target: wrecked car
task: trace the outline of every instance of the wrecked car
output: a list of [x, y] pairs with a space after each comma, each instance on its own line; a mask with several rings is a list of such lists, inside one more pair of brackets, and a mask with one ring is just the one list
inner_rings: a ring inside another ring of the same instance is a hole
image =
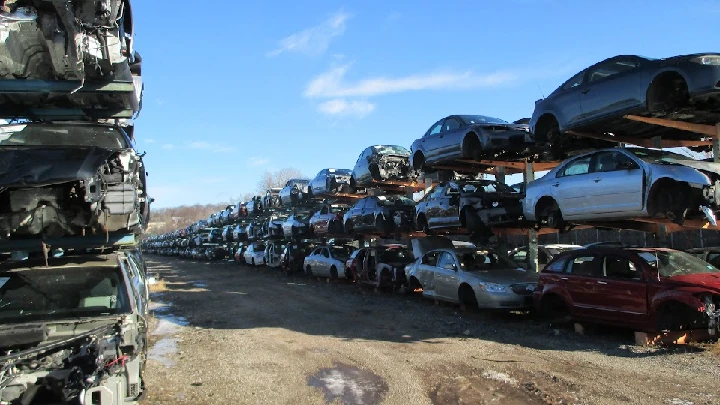
[[343, 220], [345, 232], [349, 234], [353, 234], [365, 232], [387, 234], [395, 232], [411, 231], [413, 227], [412, 220], [414, 215], [415, 203], [413, 200], [402, 196], [392, 195], [381, 195], [379, 196], [367, 196], [360, 200], [345, 213]]
[[429, 234], [438, 229], [457, 228], [463, 228], [474, 234], [488, 234], [492, 225], [515, 223], [522, 218], [522, 199], [523, 195], [501, 182], [490, 180], [481, 180], [463, 181], [460, 180], [440, 183], [432, 188], [415, 206], [415, 221], [417, 229]]
[[406, 246], [397, 244], [387, 245], [363, 248], [353, 252], [352, 256], [346, 261], [346, 271], [351, 274], [356, 282], [378, 288], [387, 288], [398, 289], [402, 286], [407, 284], [405, 276], [405, 267], [413, 262], [415, 259], [411, 251]]
[[311, 231], [309, 222], [312, 212], [308, 210], [295, 210], [282, 224], [283, 236], [290, 238], [304, 237], [309, 237]]
[[414, 179], [416, 173], [411, 169], [409, 161], [410, 151], [401, 146], [393, 145], [375, 145], [367, 148], [361, 153], [353, 169], [350, 180], [350, 187], [353, 189], [362, 188], [370, 186], [377, 182], [390, 181], [406, 181]]
[[340, 277], [349, 278], [345, 271], [345, 262], [350, 256], [352, 252], [352, 248], [347, 246], [339, 245], [327, 245], [316, 247], [304, 260], [304, 266], [306, 274], [311, 277], [326, 277], [332, 279], [337, 279]]
[[321, 170], [310, 182], [308, 188], [309, 198], [324, 196], [328, 196], [337, 193], [346, 192], [350, 191], [350, 178], [352, 171], [348, 169], [339, 169], [329, 168]]
[[421, 288], [423, 296], [438, 300], [461, 304], [466, 306], [493, 309], [530, 309], [533, 305], [533, 294], [538, 277], [537, 273], [525, 271], [516, 264], [493, 251], [470, 247], [450, 247], [430, 250], [421, 256], [405, 270], [410, 286], [419, 291]]
[[427, 172], [434, 165], [461, 159], [479, 160], [485, 158], [495, 157], [499, 153], [510, 152], [521, 153], [527, 148], [529, 135], [526, 126], [519, 124], [511, 124], [501, 119], [480, 115], [452, 115], [438, 121], [430, 127], [424, 135], [412, 143], [410, 151], [410, 165], [414, 170]]
[[559, 255], [543, 269], [534, 293], [535, 306], [547, 319], [564, 321], [575, 320], [631, 328], [638, 331], [653, 332], [703, 329], [716, 336], [720, 333], [720, 270], [702, 260], [684, 252], [659, 248], [603, 248], [575, 250]]
[[100, 234], [119, 231], [140, 233], [147, 225], [150, 201], [146, 189], [146, 172], [142, 157], [134, 150], [130, 140], [120, 126], [74, 122], [26, 122], [28, 123], [0, 125], [0, 226], [1, 238], [23, 238], [36, 235], [61, 236]]
[[285, 185], [279, 193], [280, 205], [287, 206], [293, 206], [306, 201], [308, 197], [308, 190], [310, 179], [298, 178], [294, 178], [287, 181]]
[[132, 404], [139, 400], [145, 391], [144, 372], [147, 349], [147, 301], [140, 270], [122, 252], [102, 255], [69, 256], [51, 259], [47, 268], [44, 260], [36, 261], [7, 262], [0, 265], [0, 366], [0, 404], [73, 403]]
[[599, 134], [610, 133], [616, 135], [628, 136], [674, 138], [687, 139], [688, 133], [681, 130], [631, 122], [624, 118], [626, 114], [635, 114], [672, 119], [679, 119], [698, 123], [715, 124], [720, 106], [720, 53], [675, 56], [670, 58], [655, 59], [632, 55], [623, 55], [609, 58], [585, 69], [568, 80], [544, 99], [536, 101], [530, 124], [533, 140], [539, 144], [549, 144], [559, 151], [570, 136], [564, 134], [570, 130]]
[[716, 224], [715, 212], [720, 202], [720, 164], [695, 160], [689, 157], [666, 151], [642, 148], [609, 148], [579, 155], [565, 161], [540, 178], [527, 185], [523, 208], [525, 218], [540, 225], [563, 230], [570, 221], [617, 220], [645, 217], [667, 218], [681, 225], [686, 218], [707, 218], [709, 222]]
[[[40, 0], [4, 0], [0, 12], [0, 30], [4, 38], [0, 45], [0, 79], [15, 80], [18, 85], [41, 83], [50, 86], [51, 81], [61, 81], [60, 87], [48, 87], [35, 94], [26, 93], [21, 96], [8, 94], [0, 98], [0, 106], [6, 115], [21, 105], [25, 108], [53, 108], [101, 111], [99, 118], [130, 118], [140, 110], [142, 89], [141, 70], [141, 58], [134, 48], [134, 24], [130, 0], [78, 0], [74, 1]], [[47, 91], [55, 90], [54, 97], [48, 97]], [[101, 86], [110, 82], [114, 85], [107, 87]]]
[[310, 228], [313, 235], [342, 234], [344, 230], [343, 221], [344, 214], [350, 209], [350, 206], [346, 204], [335, 204], [325, 203], [319, 211], [315, 212], [309, 221]]

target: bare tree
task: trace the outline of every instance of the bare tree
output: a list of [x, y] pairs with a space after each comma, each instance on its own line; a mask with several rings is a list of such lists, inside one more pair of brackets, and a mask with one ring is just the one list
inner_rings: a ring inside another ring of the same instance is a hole
[[257, 191], [259, 195], [264, 195], [267, 189], [277, 187], [283, 187], [287, 181], [293, 178], [301, 178], [305, 176], [297, 169], [293, 168], [283, 168], [276, 171], [265, 171], [258, 182], [256, 191]]

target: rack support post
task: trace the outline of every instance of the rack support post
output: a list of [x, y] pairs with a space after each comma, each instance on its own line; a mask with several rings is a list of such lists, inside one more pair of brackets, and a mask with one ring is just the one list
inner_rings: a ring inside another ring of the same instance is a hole
[[[530, 227], [528, 234], [528, 263], [529, 267], [528, 270], [536, 272], [539, 272], [538, 255], [538, 238], [537, 229]], [[523, 174], [525, 187], [527, 190], [527, 184], [535, 179], [535, 175], [533, 162], [527, 161], [525, 163], [525, 170]]]
[[[496, 236], [497, 245], [496, 249], [499, 255], [503, 257], [507, 257], [510, 249], [509, 248], [508, 239], [506, 235], [502, 234]], [[505, 176], [505, 168], [501, 166], [496, 168], [495, 180], [501, 183], [505, 184], [506, 179]]]
[[717, 124], [716, 125], [716, 133], [714, 137], [713, 136], [712, 146], [713, 158], [713, 162], [718, 163], [720, 163], [720, 123], [719, 123]]

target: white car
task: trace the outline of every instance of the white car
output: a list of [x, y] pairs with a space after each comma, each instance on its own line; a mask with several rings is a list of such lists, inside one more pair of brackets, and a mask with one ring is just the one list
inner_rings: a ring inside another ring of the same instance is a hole
[[243, 255], [246, 264], [257, 265], [265, 265], [265, 245], [261, 243], [253, 243], [246, 250]]
[[341, 270], [344, 277], [345, 275], [345, 263], [352, 253], [353, 248], [347, 246], [332, 245], [328, 246], [321, 246], [314, 249], [304, 260], [304, 266], [305, 271], [308, 276], [315, 276], [328, 277], [333, 279], [337, 279]]

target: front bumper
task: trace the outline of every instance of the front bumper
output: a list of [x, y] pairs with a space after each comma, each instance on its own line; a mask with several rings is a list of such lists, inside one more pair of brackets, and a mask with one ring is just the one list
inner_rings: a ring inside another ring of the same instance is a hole
[[525, 294], [518, 294], [512, 291], [498, 292], [491, 292], [476, 290], [475, 293], [478, 305], [479, 308], [492, 309], [505, 309], [509, 310], [514, 309], [530, 309], [534, 306], [532, 292]]

